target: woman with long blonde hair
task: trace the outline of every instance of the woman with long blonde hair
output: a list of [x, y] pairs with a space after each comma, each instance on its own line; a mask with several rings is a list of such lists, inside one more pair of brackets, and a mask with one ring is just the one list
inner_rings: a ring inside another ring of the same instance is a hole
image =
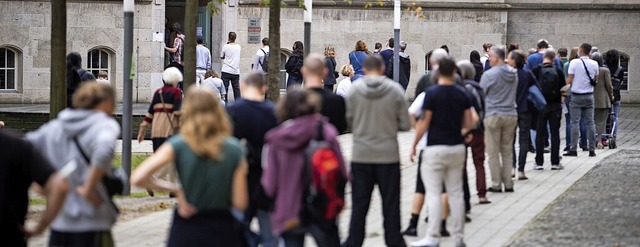
[[[172, 137], [166, 142], [136, 170], [132, 177], [132, 185], [159, 191], [169, 191], [177, 194], [178, 204], [169, 235], [168, 246], [200, 246], [204, 244], [211, 246], [242, 246], [245, 240], [242, 236], [242, 230], [235, 218], [231, 215], [232, 210], [243, 211], [248, 205], [247, 180], [247, 167], [244, 150], [238, 140], [230, 136], [231, 128], [226, 112], [212, 91], [200, 88], [193, 87], [188, 90], [183, 106], [180, 134]], [[174, 163], [181, 186], [175, 183], [152, 180], [152, 175], [160, 169]]]
[[336, 70], [337, 63], [335, 59], [335, 50], [333, 45], [326, 46], [324, 51], [325, 61], [325, 65], [327, 72], [323, 79], [324, 89], [329, 92], [334, 93], [334, 87], [337, 83], [336, 79], [340, 76]]

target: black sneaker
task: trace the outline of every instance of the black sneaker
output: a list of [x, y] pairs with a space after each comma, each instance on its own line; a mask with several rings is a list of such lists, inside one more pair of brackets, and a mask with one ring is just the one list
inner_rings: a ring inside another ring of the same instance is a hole
[[569, 151], [564, 154], [562, 155], [565, 156], [576, 157], [578, 156], [577, 151]]
[[587, 148], [583, 148], [581, 149], [585, 152], [588, 152], [590, 150]]
[[504, 192], [505, 191], [507, 193], [513, 193], [514, 191], [514, 189], [512, 188], [505, 188]]
[[409, 236], [411, 236], [416, 237], [417, 235], [417, 227], [413, 227], [409, 226], [406, 230], [402, 232], [402, 235]]
[[570, 147], [564, 147], [566, 148], [562, 151], [566, 152], [570, 151]]
[[444, 228], [441, 228], [440, 235], [441, 233], [441, 237], [449, 237], [451, 236], [449, 232]]
[[590, 151], [589, 153], [589, 157], [596, 157], [596, 155], [595, 151]]
[[491, 187], [486, 190], [489, 192], [498, 193], [502, 193], [502, 189], [500, 188], [495, 188]]

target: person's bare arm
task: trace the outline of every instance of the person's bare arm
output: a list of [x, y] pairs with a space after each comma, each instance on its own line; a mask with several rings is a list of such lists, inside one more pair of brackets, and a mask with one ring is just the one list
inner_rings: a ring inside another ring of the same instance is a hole
[[417, 144], [418, 144], [420, 140], [428, 130], [432, 116], [432, 112], [428, 109], [425, 113], [425, 115], [424, 119], [420, 120], [418, 120], [415, 126], [416, 130], [416, 135], [415, 133], [414, 141], [412, 146], [412, 150], [410, 155], [410, 159], [412, 162], [415, 160], [416, 150]]
[[166, 181], [153, 179], [153, 175], [162, 168], [169, 165], [174, 159], [174, 152], [173, 148], [169, 143], [165, 142], [154, 154], [143, 162], [131, 177], [132, 185], [149, 189], [156, 191], [165, 191], [179, 193], [180, 186], [174, 183]]
[[574, 76], [573, 74], [569, 74], [566, 79], [566, 84], [567, 84], [571, 85], [573, 81], [574, 77]]
[[42, 234], [45, 230], [55, 218], [63, 206], [69, 189], [68, 183], [64, 177], [61, 174], [55, 173], [48, 178], [44, 188], [44, 193], [46, 197], [47, 205], [46, 209], [38, 222], [35, 227], [25, 230], [28, 237], [36, 236]]
[[232, 204], [234, 208], [238, 210], [243, 211], [247, 208], [248, 204], [248, 192], [247, 179], [248, 167], [247, 162], [244, 158], [237, 168], [234, 174], [234, 178], [232, 184], [233, 185], [232, 192]]
[[[477, 114], [473, 108], [470, 108], [464, 111], [462, 130], [461, 128], [461, 133], [463, 136], [470, 132], [477, 124], [477, 122], [479, 118]], [[475, 114], [475, 121], [474, 118], [474, 112]]]

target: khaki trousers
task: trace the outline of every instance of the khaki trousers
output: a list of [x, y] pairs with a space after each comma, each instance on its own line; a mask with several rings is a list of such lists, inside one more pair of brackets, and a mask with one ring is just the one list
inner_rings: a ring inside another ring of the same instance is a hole
[[513, 142], [518, 119], [517, 116], [494, 115], [484, 118], [485, 134], [485, 144], [491, 176], [492, 184], [492, 188], [497, 189], [502, 189], [503, 184], [505, 189], [513, 189], [513, 181], [511, 177], [513, 153]]

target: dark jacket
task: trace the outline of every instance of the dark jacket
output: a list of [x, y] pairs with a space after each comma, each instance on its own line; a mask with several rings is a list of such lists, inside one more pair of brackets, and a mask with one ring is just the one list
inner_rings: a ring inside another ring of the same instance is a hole
[[484, 71], [483, 65], [480, 63], [473, 63], [473, 65], [475, 69], [476, 73], [474, 81], [479, 82], [481, 78]]
[[335, 58], [331, 57], [325, 57], [325, 65], [328, 72], [323, 81], [325, 85], [334, 85], [336, 84], [337, 72], [335, 72], [337, 63], [336, 62]]
[[[400, 84], [404, 89], [406, 91], [410, 78], [411, 68], [411, 63], [410, 56], [404, 52], [400, 52], [399, 54], [400, 58], [400, 71], [399, 82]], [[389, 65], [386, 70], [386, 76], [391, 79], [393, 79], [393, 69], [394, 71], [393, 62], [394, 56], [391, 56], [390, 60], [388, 61]]]
[[518, 75], [518, 85], [517, 89], [516, 98], [517, 109], [518, 113], [529, 113], [531, 109], [536, 109], [529, 106], [528, 97], [528, 91], [531, 85], [537, 85], [536, 78], [531, 71], [523, 69], [518, 69], [517, 73]]
[[[545, 67], [555, 67], [556, 72], [558, 76], [558, 82], [557, 80], [558, 88], [558, 92], [561, 92], [561, 90], [566, 84], [566, 83], [563, 71], [555, 65], [553, 64], [540, 64], [539, 66], [535, 67], [532, 71], [537, 80], [541, 79], [542, 74], [541, 76], [542, 68]], [[547, 101], [548, 105], [551, 103], [561, 103], [562, 101], [561, 93], [559, 93], [557, 98], [553, 99], [550, 99], [545, 97], [546, 102]], [[540, 82], [538, 80], [538, 85]]]
[[345, 101], [343, 97], [327, 91], [321, 88], [312, 88], [311, 90], [317, 93], [322, 96], [321, 114], [328, 118], [329, 122], [336, 128], [339, 134], [345, 133], [347, 129], [346, 108]]
[[290, 75], [288, 76], [293, 76], [298, 78], [302, 77], [301, 73], [301, 69], [303, 65], [303, 54], [301, 53], [294, 52], [290, 57], [285, 66], [286, 72]]

